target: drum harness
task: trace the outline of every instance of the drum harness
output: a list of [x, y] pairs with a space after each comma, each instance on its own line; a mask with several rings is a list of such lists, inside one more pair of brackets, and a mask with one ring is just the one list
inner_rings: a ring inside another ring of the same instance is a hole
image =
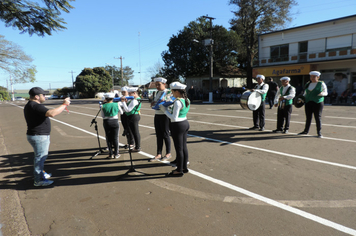
[[[285, 98], [284, 100], [279, 102], [279, 105], [280, 109], [284, 109], [285, 105]], [[285, 93], [283, 95], [284, 97], [287, 93], [288, 95], [290, 90], [291, 90], [292, 86], [289, 86], [289, 87]]]

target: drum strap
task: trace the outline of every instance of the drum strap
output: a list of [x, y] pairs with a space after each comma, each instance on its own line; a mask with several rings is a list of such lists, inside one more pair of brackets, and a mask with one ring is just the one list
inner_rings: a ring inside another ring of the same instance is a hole
[[304, 89], [307, 89], [308, 88], [310, 83], [312, 82], [308, 81], [305, 86]]
[[[290, 91], [292, 87], [291, 85], [283, 95], [284, 96], [287, 94], [289, 94], [289, 90]], [[282, 91], [283, 91], [283, 90], [282, 89]]]
[[[259, 88], [262, 90], [265, 84], [265, 83]], [[255, 89], [257, 89], [259, 85], [258, 83], [255, 87]]]

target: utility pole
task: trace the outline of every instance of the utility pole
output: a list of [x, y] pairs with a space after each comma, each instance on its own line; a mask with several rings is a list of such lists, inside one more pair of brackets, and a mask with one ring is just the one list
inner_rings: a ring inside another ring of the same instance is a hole
[[[213, 101], [213, 84], [212, 86], [213, 80], [213, 44], [214, 42], [212, 38], [212, 20], [216, 19], [215, 18], [207, 16], [202, 16], [203, 18], [211, 20], [210, 21], [210, 37], [208, 46], [210, 43], [210, 51], [209, 49], [210, 55], [210, 71], [209, 88], [209, 103], [212, 103]], [[207, 44], [204, 45], [207, 46]]]
[[11, 76], [10, 74], [10, 78], [11, 92], [11, 101], [12, 101], [16, 100], [14, 98], [13, 83]]
[[70, 72], [68, 72], [72, 74], [72, 86], [73, 96], [75, 96], [74, 83], [73, 77], [73, 73], [76, 73], [72, 71]]
[[68, 72], [72, 74], [72, 89], [74, 86], [73, 73], [76, 73], [72, 71], [70, 72]]
[[[111, 71], [112, 81], [112, 87], [113, 93], [115, 91], [114, 86], [114, 82], [113, 71], [113, 67], [111, 67]], [[106, 63], [106, 65], [110, 66], [110, 64]]]
[[140, 32], [138, 32], [139, 47], [139, 68], [140, 72], [139, 70], [140, 76], [140, 83], [139, 88], [141, 85], [141, 60], [140, 45]]
[[121, 56], [118, 58], [113, 57], [115, 58], [113, 59], [120, 59], [121, 63], [121, 87], [124, 87], [124, 81], [123, 74], [122, 59], [125, 59]]

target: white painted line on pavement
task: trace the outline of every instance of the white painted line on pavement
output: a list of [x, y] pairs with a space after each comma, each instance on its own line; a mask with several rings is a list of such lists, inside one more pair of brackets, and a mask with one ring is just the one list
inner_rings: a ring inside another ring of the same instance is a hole
[[[214, 139], [198, 136], [188, 134], [188, 136], [204, 139], [216, 142], [221, 143], [237, 146], [250, 149], [271, 153], [284, 156], [300, 159], [319, 163], [326, 164], [334, 166], [356, 170], [356, 167], [337, 163], [320, 160], [302, 156], [275, 151], [262, 148], [255, 147], [241, 144], [227, 142], [222, 140]], [[245, 127], [228, 125], [211, 123], [198, 121], [194, 121], [190, 120], [190, 122], [202, 123], [210, 125], [215, 125], [231, 127], [242, 128], [247, 128]], [[74, 112], [72, 110], [72, 113], [93, 117], [95, 117], [94, 115], [84, 114], [86, 113]], [[150, 129], [154, 129], [154, 127], [142, 125], [138, 126]], [[341, 140], [341, 139], [338, 141], [356, 142], [356, 141], [350, 140]], [[145, 116], [154, 117], [151, 115], [142, 115], [141, 113], [141, 116]], [[328, 138], [324, 137], [324, 139], [332, 139], [337, 140], [333, 138]], [[151, 157], [151, 154], [146, 154], [150, 156], [147, 157]], [[102, 137], [100, 137], [104, 139], [106, 138]], [[100, 118], [102, 117], [97, 117]], [[87, 132], [89, 131], [84, 131]]]
[[[305, 218], [326, 226], [351, 235], [356, 235], [356, 230], [331, 221], [315, 215], [309, 213], [289, 206], [269, 198], [260, 195], [247, 190], [228, 183], [224, 181], [220, 180], [214, 178], [196, 171], [189, 169], [190, 173], [194, 175], [214, 183], [219, 185], [230, 189], [248, 196], [266, 203], [270, 205], [303, 217]], [[96, 136], [96, 134], [85, 130], [53, 118], [50, 119], [57, 122], [68, 126], [86, 133]], [[203, 138], [205, 139], [215, 141], [215, 139]], [[190, 136], [202, 138], [202, 137], [191, 135]], [[138, 153], [143, 154], [144, 152], [141, 151]], [[154, 157], [155, 156], [145, 153], [150, 156]], [[23, 109], [24, 108], [16, 105], [15, 106], [19, 107]], [[106, 138], [99, 136], [103, 139]], [[227, 141], [223, 143], [228, 143]], [[245, 146], [244, 144], [240, 146]]]
[[[205, 124], [209, 125], [222, 126], [234, 128], [242, 128], [247, 130], [245, 131], [248, 131], [248, 127], [238, 126], [231, 125], [221, 124], [206, 122], [201, 121], [189, 120], [189, 122], [192, 122]], [[341, 139], [337, 138], [325, 137], [324, 135], [323, 139], [333, 140], [338, 141], [349, 142], [356, 143], [356, 140]], [[307, 136], [305, 137], [310, 137], [313, 135], [304, 135], [302, 136], [298, 136], [300, 137]], [[288, 135], [297, 135], [297, 133], [288, 133]], [[270, 130], [265, 130], [265, 132], [272, 131]], [[284, 135], [286, 134], [282, 134], [280, 135]]]
[[[201, 115], [210, 116], [224, 117], [231, 118], [249, 119], [250, 120], [253, 118], [251, 117], [236, 116], [220, 115], [215, 114], [199, 113], [189, 112], [189, 114]], [[324, 124], [324, 123], [321, 125], [326, 126], [336, 127], [345, 128], [356, 128], [356, 126], [337, 125], [329, 124]], [[305, 124], [305, 122], [291, 121], [290, 122], [292, 123]], [[267, 121], [271, 121], [276, 122], [276, 120], [274, 119], [264, 119]], [[310, 124], [314, 124], [316, 123], [312, 123]]]
[[318, 163], [330, 165], [339, 167], [351, 169], [356, 170], [356, 167], [354, 166], [347, 165], [331, 162], [315, 159], [301, 156], [292, 154], [285, 153], [277, 151], [270, 150], [262, 148], [254, 147], [246, 145], [234, 143], [232, 143], [225, 141], [209, 138], [193, 135], [188, 134], [188, 136], [194, 137], [207, 140], [225, 144], [227, 144], [241, 147], [270, 153], [285, 156], [300, 159]]
[[356, 230], [347, 227], [329, 220], [323, 218], [304, 211], [298, 209], [284, 204], [269, 198], [260, 195], [247, 190], [217, 179], [195, 171], [190, 169], [189, 168], [190, 173], [195, 175], [199, 177], [217, 184], [248, 196], [255, 199], [259, 200], [268, 204], [284, 210], [303, 217], [310, 220], [335, 229], [342, 232], [352, 235], [356, 235]]
[[329, 116], [325, 116], [325, 118], [330, 118], [343, 119], [349, 119], [356, 120], [356, 118], [346, 117], [341, 117]]

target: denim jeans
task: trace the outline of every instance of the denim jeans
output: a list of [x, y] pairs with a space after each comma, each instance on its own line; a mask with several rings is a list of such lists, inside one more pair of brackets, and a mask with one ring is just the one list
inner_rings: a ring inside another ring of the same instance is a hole
[[27, 139], [28, 141], [32, 146], [34, 150], [34, 182], [38, 182], [44, 179], [44, 172], [43, 174], [44, 167], [44, 163], [48, 156], [49, 147], [50, 143], [50, 136], [48, 135], [27, 135]]

